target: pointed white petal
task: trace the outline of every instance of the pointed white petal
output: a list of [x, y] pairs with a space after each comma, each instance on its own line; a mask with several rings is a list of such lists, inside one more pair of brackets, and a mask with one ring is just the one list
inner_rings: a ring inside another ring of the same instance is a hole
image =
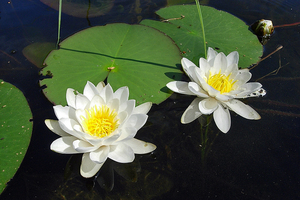
[[207, 98], [208, 96], [207, 94], [197, 83], [193, 82], [189, 82], [188, 84], [188, 88], [193, 94], [194, 95], [199, 96], [197, 97]]
[[120, 100], [120, 103], [123, 102], [127, 101], [129, 97], [129, 90], [127, 86], [119, 88], [117, 91], [115, 91], [114, 95], [113, 93], [113, 98], [116, 98]]
[[65, 118], [70, 118], [74, 119], [75, 117], [75, 109], [72, 107], [66, 106], [64, 107], [60, 105], [55, 105], [57, 106], [53, 106], [54, 111], [56, 116], [58, 119]]
[[148, 116], [144, 114], [132, 114], [128, 119], [126, 122], [125, 127], [133, 127], [137, 130], [139, 130], [146, 122], [148, 118]]
[[120, 144], [112, 146], [110, 146], [110, 151], [108, 155], [109, 158], [117, 162], [122, 163], [129, 163], [133, 161], [135, 157], [134, 154], [133, 150], [127, 145], [123, 143], [120, 143]]
[[115, 98], [116, 99], [111, 99], [107, 104], [107, 106], [111, 109], [110, 111], [111, 113], [114, 109], [114, 112], [118, 113], [119, 109], [119, 104], [120, 106], [119, 99]]
[[121, 103], [119, 109], [119, 113], [123, 112], [124, 111], [129, 115], [132, 113], [135, 107], [135, 100], [130, 100], [123, 102], [119, 102]]
[[193, 72], [192, 70], [191, 72], [191, 67], [198, 67], [195, 64], [186, 58], [182, 58], [181, 61], [181, 62], [183, 69], [185, 72], [193, 82], [196, 82], [196, 78], [195, 80], [196, 77]]
[[174, 92], [187, 95], [194, 95], [194, 93], [189, 90], [188, 87], [188, 82], [178, 81], [171, 81], [173, 82], [169, 82], [166, 86], [171, 90]]
[[215, 98], [217, 99], [217, 100], [222, 102], [231, 100], [233, 98], [231, 94], [230, 92], [230, 94], [226, 93], [227, 94], [224, 93], [222, 94], [217, 94]]
[[252, 74], [247, 70], [239, 70], [237, 74], [234, 79], [235, 80], [236, 80], [238, 81], [234, 84], [237, 84], [237, 86], [241, 86], [243, 85], [251, 79]]
[[199, 61], [199, 67], [202, 73], [201, 72], [201, 76], [209, 77], [209, 71], [211, 68], [211, 67], [207, 61], [206, 59], [202, 58], [200, 58]]
[[101, 106], [106, 104], [102, 97], [98, 96], [100, 95], [95, 95], [90, 102], [88, 106], [88, 110], [89, 109], [96, 106], [97, 107]]
[[139, 114], [137, 113], [143, 114], [147, 114], [151, 108], [152, 106], [152, 102], [147, 102], [145, 103], [144, 103], [134, 108], [134, 109], [132, 113], [133, 114]]
[[221, 73], [224, 73], [227, 67], [227, 60], [225, 54], [221, 52], [222, 53], [217, 54], [216, 58], [215, 56], [214, 64], [210, 71], [212, 74], [216, 74], [220, 72], [221, 70]]
[[181, 119], [181, 123], [185, 124], [189, 123], [193, 121], [199, 117], [200, 117], [202, 113], [200, 112], [199, 107], [198, 105], [201, 99], [202, 98], [195, 98], [189, 106], [185, 111], [182, 116]]
[[232, 99], [232, 100], [228, 102], [224, 102], [229, 108], [239, 115], [247, 119], [257, 120], [261, 118], [260, 116], [254, 109], [238, 100], [234, 99]]
[[122, 128], [121, 132], [122, 130], [122, 132], [120, 136], [117, 141], [119, 142], [125, 140], [131, 139], [131, 138], [135, 137], [136, 133], [137, 133], [137, 129], [133, 127], [126, 127]]
[[[252, 93], [253, 93], [261, 89], [262, 85], [260, 83], [256, 82], [249, 82], [251, 83], [247, 83], [241, 87], [245, 90], [244, 91], [239, 93], [240, 94], [237, 94], [235, 98], [245, 98]], [[258, 95], [253, 94], [253, 96], [259, 96], [259, 93], [256, 94]]]
[[83, 153], [90, 152], [95, 150], [99, 147], [95, 146], [94, 146], [89, 143], [85, 141], [79, 140], [78, 139], [74, 141], [73, 144], [74, 149], [78, 152]]
[[218, 105], [217, 101], [213, 98], [209, 98], [205, 99], [202, 99], [204, 100], [200, 101], [199, 105], [199, 109], [201, 113], [206, 115], [210, 114], [216, 110], [218, 106]]
[[218, 108], [214, 111], [213, 116], [215, 122], [220, 131], [224, 132], [222, 133], [227, 133], [229, 131], [231, 124], [231, 119], [230, 114], [228, 109], [223, 107], [223, 106], [219, 104]]
[[113, 90], [111, 86], [109, 85], [111, 84], [108, 84], [101, 90], [100, 95], [103, 99], [105, 102], [106, 103], [108, 103], [113, 97]]
[[109, 146], [102, 146], [96, 150], [92, 152], [90, 152], [90, 159], [94, 162], [98, 164], [104, 163], [106, 160], [107, 159], [110, 148]]
[[68, 105], [74, 108], [76, 107], [75, 104], [75, 93], [74, 95], [75, 90], [70, 88], [68, 88], [66, 93], [66, 97], [67, 103]]
[[156, 146], [154, 144], [146, 142], [133, 138], [132, 139], [124, 141], [124, 143], [132, 148], [135, 154], [146, 154], [151, 152], [155, 150], [156, 148]]
[[227, 55], [227, 66], [232, 66], [230, 65], [236, 64], [237, 66], [239, 59], [239, 55], [237, 51], [235, 51], [231, 52], [231, 53]]
[[78, 122], [72, 119], [68, 119], [64, 118], [58, 121], [60, 126], [62, 129], [63, 130], [71, 135], [80, 139], [83, 139], [83, 134], [79, 133], [76, 131], [75, 131], [73, 127], [76, 125], [81, 125]]
[[87, 80], [87, 84], [86, 84], [84, 89], [83, 94], [84, 95], [90, 100], [96, 95], [100, 94], [99, 93], [97, 89], [94, 84], [88, 81]]
[[[219, 52], [217, 52], [210, 47], [208, 47], [207, 56], [207, 62], [211, 62], [209, 61], [214, 60], [218, 53]], [[211, 66], [213, 66], [212, 64]]]
[[75, 101], [76, 107], [74, 108], [78, 109], [82, 109], [82, 110], [86, 109], [87, 105], [91, 102], [90, 101], [87, 97], [82, 94], [78, 93], [75, 97]]
[[46, 126], [53, 132], [60, 136], [70, 136], [69, 134], [62, 130], [57, 120], [46, 119], [45, 122]]
[[92, 161], [89, 156], [89, 153], [84, 153], [82, 157], [82, 161], [80, 169], [80, 173], [83, 177], [88, 178], [89, 178], [95, 175], [100, 169], [104, 163], [104, 161], [102, 164], [98, 164]]
[[102, 80], [102, 82], [99, 82], [96, 87], [98, 91], [99, 94], [105, 86], [105, 84]]
[[61, 137], [52, 142], [51, 146], [50, 144], [50, 149], [53, 151], [63, 154], [74, 154], [79, 153], [81, 152], [77, 152], [73, 147], [73, 142], [78, 139], [72, 136], [64, 136], [66, 137]]
[[118, 129], [116, 130], [112, 133], [111, 134], [111, 135], [104, 138], [103, 137], [102, 145], [110, 145], [114, 143], [114, 142], [118, 140], [118, 139], [121, 135], [121, 131], [122, 130]]

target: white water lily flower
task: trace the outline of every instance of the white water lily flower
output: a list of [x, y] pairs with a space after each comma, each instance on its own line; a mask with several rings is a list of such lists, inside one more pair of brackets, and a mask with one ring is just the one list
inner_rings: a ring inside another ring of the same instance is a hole
[[199, 62], [200, 67], [198, 67], [188, 59], [182, 58], [181, 63], [184, 70], [191, 80], [191, 82], [175, 81], [167, 83], [168, 88], [177, 93], [197, 96], [192, 102], [182, 115], [181, 122], [185, 124], [193, 121], [203, 114], [207, 115], [213, 113], [214, 120], [217, 126], [223, 133], [227, 133], [229, 131], [231, 124], [229, 109], [241, 116], [247, 119], [255, 120], [260, 119], [260, 116], [254, 109], [238, 100], [240, 98], [246, 98], [250, 96], [261, 96], [265, 94], [265, 91], [260, 83], [256, 82], [246, 83], [251, 79], [251, 74], [248, 69], [238, 69], [238, 63], [239, 57], [238, 52], [235, 51], [230, 53], [227, 57], [222, 53], [218, 53], [211, 48], [208, 48], [208, 52], [207, 59], [201, 58]]
[[112, 87], [101, 82], [96, 86], [90, 82], [87, 82], [82, 95], [69, 87], [67, 91], [66, 97], [68, 105], [64, 107], [60, 105], [54, 106], [54, 110], [58, 120], [45, 120], [47, 127], [52, 131], [62, 137], [54, 141], [50, 147], [53, 151], [64, 154], [70, 154], [83, 153], [80, 172], [83, 177], [92, 177], [98, 172], [108, 157], [109, 158], [120, 163], [128, 163], [133, 161], [136, 154], [145, 154], [151, 152], [156, 149], [155, 145], [134, 138], [137, 132], [146, 122], [148, 117], [147, 114], [153, 104], [149, 102], [135, 107], [135, 100], [128, 100], [129, 94], [128, 87], [122, 87], [113, 93]]

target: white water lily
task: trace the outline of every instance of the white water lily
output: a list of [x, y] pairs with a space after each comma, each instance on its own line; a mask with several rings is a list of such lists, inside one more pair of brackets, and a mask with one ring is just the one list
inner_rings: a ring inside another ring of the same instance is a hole
[[73, 89], [67, 89], [66, 97], [68, 105], [64, 107], [60, 105], [54, 106], [54, 110], [58, 121], [49, 119], [45, 120], [47, 127], [52, 131], [61, 137], [52, 142], [50, 147], [53, 151], [64, 154], [70, 154], [83, 153], [80, 172], [83, 177], [92, 177], [98, 172], [108, 157], [109, 158], [120, 163], [128, 163], [133, 161], [136, 154], [145, 154], [151, 152], [156, 149], [155, 145], [134, 138], [137, 132], [146, 122], [148, 117], [147, 114], [153, 104], [149, 102], [135, 107], [135, 100], [128, 100], [129, 94], [128, 87], [122, 87], [113, 93], [112, 87], [101, 82], [96, 86], [88, 81], [82, 94], [77, 92]]
[[223, 133], [227, 133], [229, 131], [231, 124], [231, 120], [229, 110], [233, 111], [244, 118], [255, 120], [260, 119], [260, 116], [254, 109], [238, 100], [236, 99], [245, 98], [252, 96], [257, 96], [266, 94], [259, 82], [253, 82], [247, 83], [252, 76], [248, 69], [238, 69], [238, 63], [239, 57], [238, 52], [235, 51], [230, 53], [227, 57], [222, 53], [218, 53], [211, 48], [208, 49], [207, 59], [200, 58], [198, 67], [192, 62], [186, 58], [182, 58], [181, 63], [184, 70], [191, 80], [191, 82], [175, 81], [167, 83], [168, 88], [177, 93], [197, 96], [192, 102], [182, 115], [181, 122], [185, 124], [193, 121], [203, 114], [208, 115], [212, 113], [215, 122], [217, 126]]

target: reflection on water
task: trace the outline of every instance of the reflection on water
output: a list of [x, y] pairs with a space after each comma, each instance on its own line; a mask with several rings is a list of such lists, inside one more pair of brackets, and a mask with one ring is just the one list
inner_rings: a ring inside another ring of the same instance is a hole
[[[45, 99], [38, 84], [39, 76], [39, 69], [23, 56], [22, 51], [26, 46], [35, 42], [56, 42], [57, 12], [36, 0], [12, 0], [10, 1], [1, 1], [0, 60], [0, 78], [15, 85], [23, 91], [32, 109], [34, 120], [34, 128], [31, 144], [19, 171], [9, 184], [0, 199], [145, 199], [207, 199], [211, 198], [228, 199], [300, 199], [299, 183], [300, 173], [300, 138], [299, 131], [300, 107], [298, 98], [300, 94], [300, 71], [299, 64], [300, 51], [299, 26], [278, 27], [264, 48], [264, 57], [281, 45], [284, 48], [263, 61], [251, 71], [253, 81], [283, 66], [276, 75], [271, 75], [260, 80], [268, 94], [263, 98], [255, 98], [247, 99], [247, 103], [261, 114], [262, 119], [258, 121], [250, 121], [232, 114], [232, 129], [226, 134], [219, 133], [207, 155], [205, 168], [201, 160], [201, 148], [200, 121], [185, 125], [179, 124], [180, 116], [194, 98], [173, 94], [170, 99], [152, 108], [149, 114], [149, 123], [136, 135], [140, 139], [149, 141], [157, 144], [157, 149], [153, 154], [138, 157], [132, 171], [127, 172], [112, 163], [105, 163], [109, 172], [97, 180], [80, 178], [77, 165], [66, 165], [71, 156], [57, 154], [49, 150], [49, 145], [57, 137], [44, 126], [44, 118], [54, 118], [52, 104]], [[251, 1], [237, 0], [210, 0], [208, 5], [227, 11], [242, 19], [249, 25], [259, 19], [269, 19], [273, 21], [274, 26], [300, 22], [299, 12], [300, 6], [297, 0], [255, 0]], [[154, 11], [165, 5], [167, 1], [159, 0], [143, 0], [135, 1], [115, 0], [115, 4], [106, 15], [89, 19], [79, 18], [63, 15], [62, 28], [62, 38], [92, 25], [101, 25], [114, 22], [136, 23], [145, 18], [156, 19]], [[110, 192], [111, 184], [115, 187]]]

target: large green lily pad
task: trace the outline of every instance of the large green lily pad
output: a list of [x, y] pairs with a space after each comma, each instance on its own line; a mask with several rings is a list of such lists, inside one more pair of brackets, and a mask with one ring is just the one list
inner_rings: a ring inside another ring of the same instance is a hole
[[95, 84], [106, 79], [115, 90], [123, 86], [129, 86], [130, 99], [136, 99], [138, 104], [149, 101], [158, 104], [170, 96], [170, 92], [165, 86], [169, 81], [181, 79], [180, 61], [181, 57], [179, 49], [169, 37], [157, 30], [143, 25], [114, 24], [110, 24], [105, 26], [98, 26], [86, 29], [71, 36], [65, 40], [60, 45], [60, 49], [52, 51], [45, 60], [47, 67], [43, 69], [54, 76], [50, 79], [43, 79], [40, 84], [44, 84], [48, 87], [43, 91], [49, 100], [57, 104], [66, 105], [66, 92], [67, 88], [73, 88], [80, 92], [88, 80]]
[[[262, 55], [263, 50], [262, 46], [255, 35], [250, 31], [248, 26], [243, 21], [228, 13], [223, 11], [217, 10], [211, 7], [205, 6], [201, 6], [205, 31], [207, 46], [213, 48], [219, 52], [224, 52], [226, 55], [233, 51], [238, 51], [240, 56], [239, 68], [245, 68], [258, 61]], [[203, 41], [202, 30], [197, 9], [195, 5], [180, 5], [178, 6], [172, 6], [160, 9], [157, 14], [162, 17], [165, 21], [144, 20], [140, 23], [148, 26], [153, 27], [165, 33], [173, 39], [176, 43], [185, 57], [198, 64], [200, 57], [205, 57]]]
[[0, 194], [6, 186], [6, 184], [14, 175], [18, 169], [24, 157], [28, 147], [30, 141], [32, 128], [32, 123], [29, 121], [32, 117], [31, 111], [27, 103], [27, 101], [22, 92], [12, 85], [1, 80], [0, 81], [0, 108], [1, 112], [0, 119]]

